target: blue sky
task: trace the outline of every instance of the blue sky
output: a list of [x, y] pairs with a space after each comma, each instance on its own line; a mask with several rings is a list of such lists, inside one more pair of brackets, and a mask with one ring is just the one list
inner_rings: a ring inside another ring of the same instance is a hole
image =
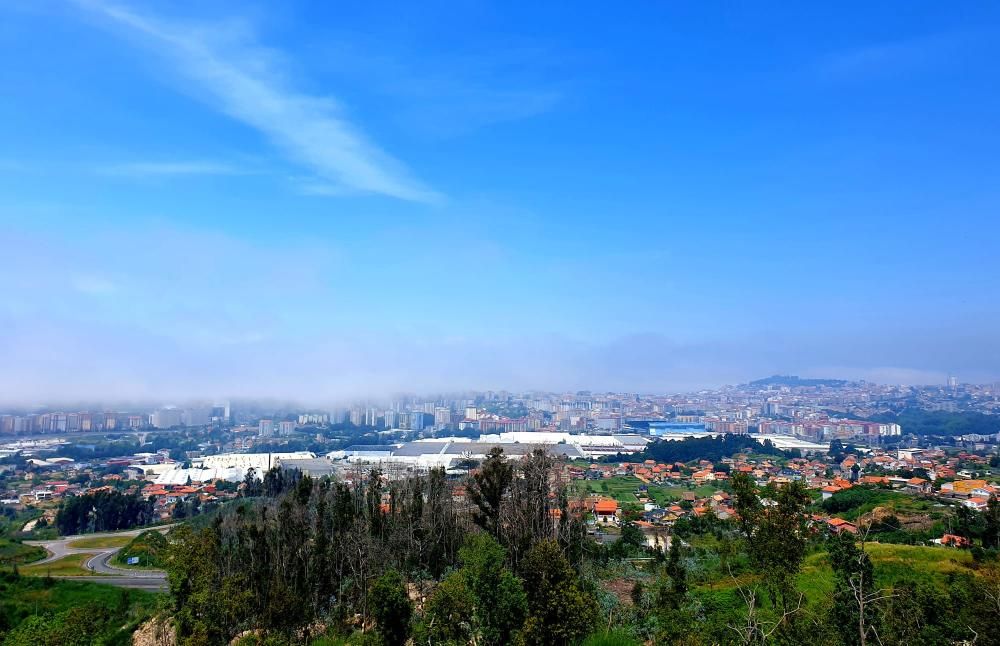
[[624, 8], [598, 3], [418, 3], [34, 2], [15, 0], [0, 7], [0, 242], [7, 258], [0, 269], [0, 357], [6, 357], [0, 388], [8, 399], [271, 395], [320, 401], [385, 392], [472, 388], [580, 388], [660, 391], [719, 385], [779, 372], [915, 383], [941, 382], [950, 371], [971, 382], [1000, 379], [997, 236], [1000, 8], [990, 3], [843, 3], [786, 7], [751, 2], [725, 8], [697, 3], [652, 3]]

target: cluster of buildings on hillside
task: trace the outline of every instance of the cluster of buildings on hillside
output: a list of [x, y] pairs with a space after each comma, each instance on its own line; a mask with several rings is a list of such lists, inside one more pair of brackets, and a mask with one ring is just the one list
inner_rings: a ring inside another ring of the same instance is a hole
[[[23, 441], [23, 457], [30, 456], [10, 474], [17, 486], [2, 493], [4, 505], [39, 506], [52, 512], [62, 497], [123, 486], [153, 501], [155, 512], [162, 518], [177, 517], [178, 507], [215, 503], [235, 496], [249, 472], [259, 479], [271, 468], [293, 469], [315, 477], [331, 475], [346, 480], [365, 477], [371, 466], [378, 466], [388, 479], [441, 466], [454, 475], [468, 473], [498, 445], [510, 459], [517, 460], [540, 448], [559, 458], [560, 479], [602, 481], [629, 475], [638, 481], [633, 496], [640, 515], [635, 519], [651, 545], [662, 545], [668, 529], [678, 520], [712, 514], [722, 519], [733, 516], [732, 501], [725, 489], [727, 481], [738, 471], [749, 475], [760, 485], [800, 481], [825, 499], [859, 484], [886, 487], [982, 510], [1000, 490], [993, 476], [985, 478], [978, 474], [991, 473], [988, 458], [974, 453], [913, 449], [860, 449], [835, 461], [821, 452], [794, 459], [740, 457], [671, 464], [652, 461], [596, 461], [605, 456], [640, 452], [652, 440], [648, 435], [628, 434], [593, 435], [515, 431], [483, 435], [477, 439], [443, 438], [386, 445], [356, 446], [322, 455], [304, 451], [191, 455], [183, 461], [171, 459], [167, 450], [79, 462], [57, 455], [63, 444], [55, 440]], [[577, 503], [597, 525], [618, 524], [624, 517], [621, 501], [599, 493]], [[833, 532], [858, 531], [854, 523], [818, 514], [813, 520]], [[661, 494], [664, 487], [675, 493], [668, 502]], [[461, 496], [461, 485], [456, 486], [456, 496]]]
[[6, 471], [8, 485], [0, 493], [0, 504], [16, 509], [26, 507], [40, 507], [44, 512], [42, 518], [50, 523], [54, 520], [58, 505], [63, 498], [102, 491], [118, 490], [124, 493], [136, 493], [153, 502], [154, 513], [160, 518], [175, 518], [177, 505], [201, 505], [221, 502], [237, 496], [237, 485], [224, 479], [207, 479], [194, 483], [187, 481], [162, 484], [155, 481], [157, 470], [172, 470], [178, 463], [171, 460], [167, 451], [137, 453], [133, 455], [83, 461], [57, 457], [33, 457], [26, 460], [25, 467], [2, 467]]
[[465, 436], [536, 431], [584, 433], [603, 435], [669, 432], [754, 433], [795, 438], [823, 444], [838, 438], [877, 444], [907, 432], [896, 423], [867, 421], [873, 417], [910, 408], [952, 411], [976, 411], [987, 414], [1000, 414], [1000, 386], [963, 384], [956, 378], [940, 386], [898, 386], [835, 380], [774, 377], [738, 386], [669, 395], [645, 395], [634, 393], [562, 393], [490, 391], [429, 398], [405, 397], [320, 410], [302, 410], [246, 402], [231, 406], [229, 402], [152, 408], [147, 410], [66, 412], [54, 410], [0, 413], [0, 434], [32, 434], [161, 429], [208, 426], [255, 428], [259, 437], [286, 437], [316, 428], [343, 425], [432, 436], [460, 433]]
[[[970, 454], [946, 455], [935, 452], [906, 451], [893, 455], [879, 451], [863, 457], [850, 455], [836, 465], [821, 459], [791, 459], [782, 464], [770, 460], [724, 459], [716, 464], [702, 459], [696, 464], [643, 462], [595, 463], [587, 467], [565, 466], [565, 477], [569, 480], [603, 481], [626, 476], [634, 477], [638, 482], [628, 501], [630, 506], [641, 505], [641, 517], [636, 523], [646, 534], [649, 545], [661, 538], [660, 528], [669, 527], [682, 518], [693, 518], [711, 513], [722, 520], [734, 516], [731, 495], [722, 489], [712, 491], [710, 487], [722, 487], [737, 471], [749, 475], [760, 486], [779, 485], [800, 480], [810, 489], [819, 490], [823, 501], [838, 492], [859, 485], [884, 487], [918, 496], [937, 498], [943, 502], [956, 503], [978, 511], [985, 510], [991, 496], [1000, 496], [1000, 482], [973, 477], [973, 472], [956, 468], [962, 463], [987, 467], [983, 457]], [[626, 516], [622, 502], [605, 494], [594, 493], [584, 503], [599, 524], [619, 525]], [[834, 533], [860, 531], [855, 523], [825, 514], [813, 514], [812, 524]], [[680, 500], [656, 502], [653, 490], [664, 486], [680, 492]], [[937, 541], [947, 545], [965, 546], [968, 542], [947, 534]], [[929, 478], [891, 475], [894, 472], [911, 472], [915, 469], [926, 471]], [[867, 469], [890, 475], [863, 475]], [[707, 488], [712, 492], [702, 495], [694, 493]]]

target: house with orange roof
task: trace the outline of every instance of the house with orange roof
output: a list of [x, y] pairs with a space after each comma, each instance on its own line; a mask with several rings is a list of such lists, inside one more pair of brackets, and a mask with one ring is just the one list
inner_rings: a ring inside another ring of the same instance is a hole
[[963, 506], [979, 511], [985, 511], [988, 507], [988, 498], [979, 496], [974, 496], [962, 501]]
[[918, 477], [914, 477], [907, 480], [906, 483], [905, 488], [909, 491], [917, 493], [930, 493], [932, 486], [929, 480]]
[[974, 490], [983, 488], [987, 486], [987, 481], [980, 479], [969, 479], [967, 480], [957, 480], [953, 482], [944, 483], [941, 487], [941, 492], [958, 496], [971, 496]]
[[618, 503], [614, 499], [602, 498], [595, 501], [592, 510], [597, 522], [605, 524], [617, 524], [618, 520]]
[[858, 530], [857, 526], [850, 522], [840, 518], [830, 518], [827, 522], [829, 528], [832, 533], [837, 534], [847, 532], [856, 534]]
[[931, 473], [935, 479], [952, 478], [956, 478], [956, 472], [953, 468], [945, 466], [936, 467]]
[[822, 500], [826, 500], [833, 496], [836, 493], [842, 490], [842, 488], [838, 486], [834, 485], [827, 485], [821, 488], [821, 494]]
[[705, 469], [703, 470], [697, 471], [691, 475], [691, 478], [694, 482], [699, 483], [714, 480], [715, 476], [713, 472], [709, 469]]
[[971, 542], [968, 538], [951, 534], [945, 534], [939, 539], [932, 540], [932, 542], [945, 546], [949, 546], [962, 548], [971, 546]]

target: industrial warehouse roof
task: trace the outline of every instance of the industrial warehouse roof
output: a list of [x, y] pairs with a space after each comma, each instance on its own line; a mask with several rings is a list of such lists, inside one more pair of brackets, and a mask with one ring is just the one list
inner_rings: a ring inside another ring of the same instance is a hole
[[342, 450], [346, 453], [367, 452], [372, 452], [387, 453], [391, 452], [395, 449], [395, 445], [352, 445]]
[[280, 461], [280, 467], [287, 469], [297, 469], [302, 473], [311, 477], [320, 477], [333, 474], [335, 470], [334, 466], [327, 458], [313, 458], [311, 459], [285, 459]]
[[555, 444], [543, 445], [539, 444], [499, 443], [468, 441], [450, 441], [446, 442], [413, 442], [405, 444], [391, 452], [393, 457], [417, 457], [427, 455], [435, 455], [460, 456], [464, 455], [479, 456], [485, 456], [495, 447], [501, 448], [505, 455], [512, 457], [521, 457], [529, 454], [537, 448], [543, 448], [550, 453], [556, 455], [564, 455], [572, 458], [583, 457], [582, 453], [577, 446], [566, 444]]
[[423, 455], [442, 453], [451, 442], [410, 442], [397, 447], [387, 447], [392, 453], [393, 457], [415, 457]]

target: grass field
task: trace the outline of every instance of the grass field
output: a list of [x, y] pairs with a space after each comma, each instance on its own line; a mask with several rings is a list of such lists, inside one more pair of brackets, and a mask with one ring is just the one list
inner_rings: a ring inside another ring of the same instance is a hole
[[[114, 566], [135, 569], [157, 569], [163, 566], [169, 543], [165, 535], [154, 530], [150, 530], [141, 533], [120, 550], [113, 558]], [[135, 565], [128, 564], [128, 560], [131, 556], [139, 559], [139, 564]]]
[[942, 518], [950, 513], [947, 509], [931, 501], [896, 492], [889, 492], [885, 499], [866, 504], [838, 515], [853, 521], [862, 515], [870, 512], [876, 507], [884, 507], [892, 510], [899, 515], [912, 515], [925, 514], [936, 519]]
[[968, 570], [967, 566], [972, 563], [971, 551], [944, 547], [934, 547], [888, 544], [876, 544], [868, 543], [866, 548], [877, 570], [877, 575], [889, 582], [917, 574], [943, 580], [947, 574]]
[[[970, 551], [949, 548], [869, 543], [865, 547], [875, 568], [876, 586], [889, 587], [905, 580], [924, 582], [934, 581], [940, 583], [946, 582], [948, 573], [973, 572], [967, 566], [973, 561]], [[797, 581], [797, 587], [805, 596], [808, 602], [814, 603], [830, 597], [834, 590], [834, 576], [825, 551], [807, 556]], [[724, 579], [700, 587], [700, 592], [724, 604], [737, 602], [736, 583], [729, 579]], [[752, 580], [752, 576], [739, 582], [745, 584]]]
[[[9, 575], [0, 575], [0, 606], [25, 605], [33, 611], [37, 608], [38, 612], [57, 612], [93, 601], [107, 605], [117, 602], [121, 597], [121, 590], [107, 585], [86, 582], [66, 581], [46, 581], [41, 579], [24, 577], [16, 578]], [[151, 593], [139, 590], [130, 590], [130, 598], [151, 605], [155, 602], [156, 593]]]
[[89, 537], [76, 540], [70, 542], [66, 545], [71, 548], [82, 549], [92, 549], [115, 548], [126, 546], [130, 541], [132, 537], [124, 536], [104, 536], [102, 537]]
[[27, 545], [5, 538], [0, 538], [0, 564], [7, 565], [14, 563], [23, 564], [43, 559], [46, 555], [46, 551], [40, 547]]
[[[0, 574], [0, 623], [6, 631], [11, 631], [31, 615], [39, 615], [47, 617], [91, 605], [109, 609], [116, 613], [108, 625], [108, 633], [93, 642], [111, 645], [131, 643], [131, 633], [135, 626], [157, 610], [163, 595], [139, 590], [125, 590], [97, 583], [19, 576], [8, 572]], [[71, 643], [88, 643], [79, 637]], [[7, 642], [21, 644], [26, 643], [22, 640]], [[40, 639], [34, 643], [43, 643]]]
[[101, 576], [86, 568], [84, 563], [95, 555], [85, 553], [83, 554], [71, 554], [47, 563], [39, 564], [31, 564], [20, 568], [20, 574], [32, 576]]
[[575, 491], [586, 494], [593, 493], [614, 498], [620, 503], [638, 503], [637, 499], [634, 494], [635, 490], [643, 483], [637, 478], [630, 476], [621, 476], [602, 480], [579, 480], [573, 481], [572, 486]]
[[[574, 480], [570, 486], [575, 493], [596, 494], [611, 497], [623, 504], [638, 504], [638, 500], [635, 495], [635, 491], [644, 484], [641, 480], [633, 476], [617, 476], [612, 478], [600, 480]], [[694, 488], [676, 485], [656, 485], [648, 484], [647, 489], [648, 496], [660, 506], [664, 506], [681, 499], [682, 495], [685, 491], [694, 491], [699, 498], [711, 496], [718, 488], [710, 485], [704, 485]]]

